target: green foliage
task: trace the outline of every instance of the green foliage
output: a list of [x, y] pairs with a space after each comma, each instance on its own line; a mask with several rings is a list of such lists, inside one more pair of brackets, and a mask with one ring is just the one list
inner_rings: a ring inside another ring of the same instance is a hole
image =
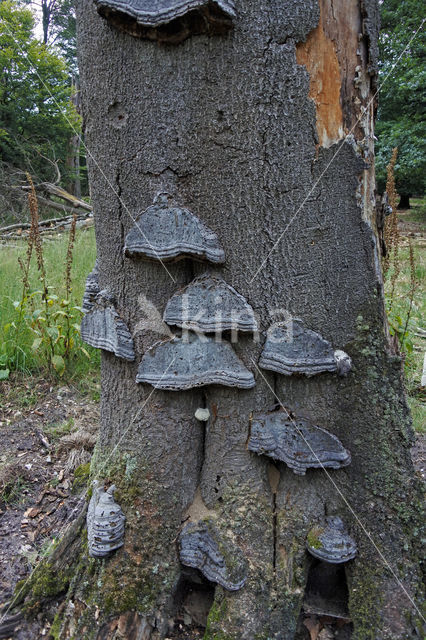
[[28, 170], [40, 180], [51, 181], [57, 177], [56, 164], [64, 178], [67, 171], [66, 164], [70, 141], [76, 130], [80, 130], [80, 119], [70, 99], [71, 90], [67, 69], [64, 61], [53, 51], [33, 37], [34, 20], [30, 10], [22, 7], [12, 0], [3, 0], [0, 4], [0, 149], [3, 162]]
[[66, 62], [73, 75], [78, 75], [76, 44], [76, 27], [75, 0], [59, 0], [56, 4], [52, 13], [50, 22], [51, 30], [51, 36], [50, 40], [59, 50]]
[[0, 482], [0, 504], [9, 505], [15, 505], [22, 504], [25, 500], [24, 490], [28, 490], [29, 484], [25, 478], [21, 475], [15, 476], [12, 472], [9, 481]]
[[[424, 432], [426, 421], [426, 397], [420, 386], [423, 365], [424, 351], [424, 339], [419, 330], [424, 330], [424, 320], [426, 312], [426, 298], [424, 294], [424, 282], [426, 282], [426, 267], [424, 263], [424, 253], [419, 245], [414, 247], [415, 276], [417, 284], [416, 294], [410, 308], [410, 291], [412, 287], [412, 267], [410, 263], [410, 249], [405, 246], [400, 247], [400, 272], [395, 284], [392, 306], [389, 312], [390, 305], [391, 279], [387, 280], [385, 284], [386, 303], [391, 334], [398, 337], [404, 356], [404, 363], [405, 383], [412, 416], [414, 429], [418, 432]], [[389, 276], [392, 277], [393, 266], [391, 266]], [[408, 311], [410, 313], [407, 324]]]
[[[384, 0], [381, 4], [380, 66], [379, 80], [380, 88], [378, 119], [376, 130], [378, 141], [376, 147], [376, 166], [379, 191], [383, 192], [386, 179], [386, 166], [390, 160], [392, 149], [398, 146], [398, 160], [395, 167], [396, 189], [400, 195], [422, 195], [425, 191], [426, 159], [426, 145], [425, 104], [424, 99], [426, 84], [425, 49], [425, 33], [422, 29], [413, 37], [421, 24], [423, 16], [423, 6], [416, 0]], [[407, 46], [412, 38], [411, 44]]]
[[[53, 376], [65, 375], [74, 377], [78, 380], [99, 369], [99, 352], [82, 343], [79, 333], [79, 325], [81, 316], [80, 305], [83, 294], [86, 276], [93, 266], [96, 252], [93, 230], [77, 232], [74, 250], [79, 256], [79, 260], [73, 260], [71, 271], [72, 289], [67, 297], [64, 273], [66, 269], [68, 238], [64, 235], [44, 243], [43, 248], [48, 295], [46, 300], [43, 299], [43, 289], [40, 282], [40, 274], [35, 259], [31, 260], [28, 273], [28, 289], [22, 282], [22, 276], [17, 257], [24, 261], [26, 254], [26, 247], [23, 242], [18, 248], [4, 248], [1, 253], [0, 306], [0, 370], [31, 372], [49, 370]], [[63, 360], [52, 359], [51, 355], [58, 356]], [[62, 263], [63, 269], [58, 268]]]

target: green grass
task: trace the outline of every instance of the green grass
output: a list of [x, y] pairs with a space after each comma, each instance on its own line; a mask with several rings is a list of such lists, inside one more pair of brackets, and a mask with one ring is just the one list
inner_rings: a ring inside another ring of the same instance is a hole
[[[426, 265], [425, 251], [420, 240], [413, 238], [415, 273], [417, 282], [415, 294], [407, 329], [407, 336], [402, 349], [405, 360], [404, 364], [405, 382], [407, 393], [415, 430], [420, 433], [424, 433], [426, 429], [426, 399], [425, 392], [420, 388], [426, 340], [420, 334], [419, 329], [425, 330], [426, 296], [425, 297]], [[399, 255], [400, 272], [396, 281], [394, 298], [391, 310], [388, 314], [390, 325], [404, 328], [409, 308], [409, 296], [411, 284], [409, 250], [407, 246], [400, 246]], [[385, 289], [387, 307], [389, 310], [392, 272], [394, 268], [390, 267], [386, 280]]]
[[74, 422], [74, 418], [70, 418], [64, 422], [60, 423], [56, 423], [50, 424], [45, 426], [44, 430], [54, 442], [58, 442], [62, 437], [71, 433], [75, 430]]
[[[9, 323], [17, 320], [17, 313], [13, 302], [21, 300], [22, 292], [22, 274], [18, 262], [18, 257], [25, 259], [27, 243], [23, 240], [15, 242], [13, 246], [0, 246], [0, 345], [9, 338], [6, 328]], [[75, 306], [81, 305], [87, 275], [93, 267], [96, 254], [94, 228], [77, 230], [73, 254], [71, 303]], [[52, 292], [62, 297], [65, 295], [65, 263], [68, 240], [68, 233], [59, 234], [53, 239], [43, 239], [43, 249], [49, 287], [53, 287]], [[35, 336], [29, 329], [24, 327], [20, 333], [19, 342], [20, 353], [18, 368], [28, 373], [43, 371], [43, 364], [37, 354], [32, 352], [31, 347]], [[99, 370], [99, 353], [89, 347], [85, 347], [90, 356], [90, 360], [81, 352], [75, 351], [70, 360], [67, 370], [66, 375], [77, 380], [84, 376]], [[40, 282], [35, 257], [33, 257], [30, 274], [30, 285], [32, 290], [40, 289]]]
[[426, 197], [421, 198], [411, 198], [410, 201], [411, 208], [400, 217], [405, 222], [412, 223], [416, 223], [419, 227], [419, 231], [426, 233]]

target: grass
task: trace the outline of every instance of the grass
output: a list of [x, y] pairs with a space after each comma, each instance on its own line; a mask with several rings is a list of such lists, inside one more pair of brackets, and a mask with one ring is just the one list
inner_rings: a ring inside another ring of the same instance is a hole
[[419, 225], [419, 231], [426, 233], [426, 197], [422, 198], [410, 198], [410, 204], [411, 208], [405, 212], [404, 212], [402, 217], [405, 222], [414, 223]]
[[[421, 381], [426, 340], [420, 333], [426, 329], [424, 320], [426, 311], [425, 283], [426, 279], [426, 261], [424, 245], [424, 238], [411, 237], [414, 253], [416, 288], [413, 303], [407, 329], [406, 343], [403, 348], [405, 380], [408, 400], [412, 415], [414, 429], [419, 433], [426, 433], [426, 392], [421, 387]], [[390, 325], [404, 327], [409, 307], [409, 297], [411, 282], [409, 250], [406, 239], [402, 236], [399, 251], [399, 260], [400, 272], [396, 281], [394, 297], [391, 310], [388, 314]], [[411, 222], [417, 222], [418, 231], [425, 230], [426, 208], [426, 199], [412, 199], [413, 210]], [[393, 267], [391, 264], [385, 286], [386, 301], [388, 309], [390, 302], [390, 293]], [[404, 221], [408, 221], [408, 214], [404, 213], [398, 217]]]
[[[7, 339], [7, 333], [5, 329], [10, 322], [16, 321], [17, 313], [13, 303], [20, 300], [22, 295], [22, 274], [18, 262], [18, 258], [25, 259], [27, 247], [25, 240], [17, 240], [13, 246], [0, 246], [0, 344]], [[71, 301], [74, 306], [80, 306], [82, 299], [87, 275], [92, 268], [95, 260], [96, 252], [94, 230], [90, 229], [77, 230], [74, 251], [74, 256], [71, 273], [72, 290], [71, 295]], [[47, 273], [47, 281], [57, 295], [64, 295], [65, 287], [65, 267], [68, 238], [68, 234], [57, 234], [53, 239], [47, 239], [43, 236], [43, 249]], [[89, 347], [85, 347], [90, 356], [90, 360], [81, 353], [76, 353], [71, 360], [67, 373], [68, 378], [79, 380], [99, 370], [99, 353]], [[31, 347], [34, 340], [34, 334], [25, 327], [21, 331], [19, 343], [22, 356], [19, 368], [28, 373], [40, 371], [41, 366], [36, 353], [32, 354]], [[32, 290], [41, 289], [35, 259], [33, 258], [30, 271], [29, 283]]]
[[62, 437], [71, 433], [75, 430], [73, 418], [69, 418], [67, 421], [57, 424], [52, 424], [45, 426], [44, 430], [54, 442], [58, 442]]

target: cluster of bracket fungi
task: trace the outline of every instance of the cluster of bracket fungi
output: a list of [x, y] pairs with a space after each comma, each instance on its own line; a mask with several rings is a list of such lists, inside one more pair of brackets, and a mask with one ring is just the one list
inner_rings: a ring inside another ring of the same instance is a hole
[[[234, 331], [257, 333], [259, 329], [253, 309], [244, 297], [218, 275], [206, 272], [175, 293], [166, 304], [163, 317], [165, 323], [182, 331], [182, 335], [156, 343], [145, 352], [138, 367], [136, 382], [152, 384], [153, 388], [172, 391], [186, 390], [207, 385], [219, 385], [248, 389], [255, 385], [255, 378], [235, 353], [231, 344], [222, 337], [223, 332]], [[153, 204], [141, 214], [125, 238], [124, 255], [129, 258], [164, 262], [187, 258], [219, 265], [225, 263], [225, 254], [217, 235], [188, 210], [173, 204], [168, 193], [159, 193]], [[285, 463], [295, 474], [304, 475], [309, 468], [339, 469], [350, 464], [351, 457], [338, 438], [321, 427], [280, 410], [252, 416], [248, 450]], [[286, 376], [297, 375], [313, 376], [323, 373], [349, 374], [352, 359], [344, 352], [336, 349], [318, 333], [305, 327], [300, 318], [272, 325], [268, 332], [259, 362], [260, 367]], [[110, 351], [118, 357], [132, 362], [135, 358], [132, 337], [125, 323], [116, 311], [113, 297], [107, 290], [100, 290], [97, 263], [87, 279], [83, 303], [82, 338], [92, 346]], [[211, 525], [189, 523], [183, 530], [179, 539], [180, 560], [184, 565], [198, 569], [208, 579], [231, 591], [241, 588], [245, 581], [244, 571], [233, 575], [219, 550], [217, 530]], [[344, 562], [356, 556], [356, 545], [346, 532], [341, 519], [328, 517], [324, 526], [311, 531], [308, 536], [307, 549], [314, 556], [331, 563]], [[124, 532], [124, 515], [114, 529], [112, 542], [108, 547], [109, 522], [98, 517], [106, 499], [113, 501], [112, 493], [97, 491], [89, 509], [88, 522], [90, 554], [99, 557], [105, 555], [122, 544], [115, 534]], [[202, 408], [197, 420], [208, 421], [210, 412]], [[238, 550], [231, 554], [234, 563]]]

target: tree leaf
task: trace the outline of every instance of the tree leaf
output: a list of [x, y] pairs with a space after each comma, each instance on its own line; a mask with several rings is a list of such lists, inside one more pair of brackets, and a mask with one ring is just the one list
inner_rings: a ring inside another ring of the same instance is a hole
[[51, 359], [52, 364], [59, 376], [62, 376], [65, 371], [65, 362], [61, 355], [53, 355]]
[[33, 342], [31, 348], [33, 351], [37, 351], [42, 343], [42, 338], [35, 338]]
[[49, 336], [54, 340], [57, 340], [59, 336], [59, 332], [57, 328], [55, 327], [47, 327], [46, 331]]
[[6, 380], [9, 378], [10, 370], [8, 369], [0, 369], [0, 380]]

